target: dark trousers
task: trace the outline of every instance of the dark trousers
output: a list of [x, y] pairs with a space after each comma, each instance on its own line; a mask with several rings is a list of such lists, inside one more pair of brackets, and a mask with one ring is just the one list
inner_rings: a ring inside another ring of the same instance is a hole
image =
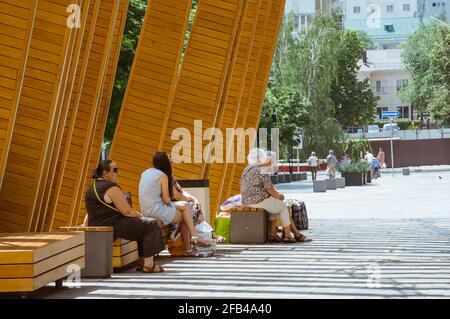
[[113, 226], [113, 232], [114, 240], [117, 238], [121, 238], [132, 241], [137, 241], [138, 245], [138, 252], [140, 257], [151, 257], [159, 253], [165, 249], [165, 244], [161, 232], [161, 230], [156, 220], [143, 217], [144, 218], [136, 217], [122, 217]]

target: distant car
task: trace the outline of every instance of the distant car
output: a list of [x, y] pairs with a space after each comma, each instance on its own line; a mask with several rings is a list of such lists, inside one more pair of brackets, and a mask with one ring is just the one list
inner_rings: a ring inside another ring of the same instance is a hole
[[368, 125], [367, 128], [367, 133], [378, 133], [380, 130], [379, 126], [377, 125]]
[[389, 124], [384, 124], [383, 129], [383, 131], [389, 131], [393, 130], [394, 131], [399, 130], [399, 128], [397, 124], [398, 123], [387, 123]]

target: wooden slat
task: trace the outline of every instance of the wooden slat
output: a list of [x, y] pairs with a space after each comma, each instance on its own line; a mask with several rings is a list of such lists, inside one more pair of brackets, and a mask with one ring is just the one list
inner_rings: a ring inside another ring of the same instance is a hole
[[130, 264], [138, 260], [139, 259], [138, 252], [136, 251], [134, 251], [120, 257], [113, 257], [113, 267], [116, 268], [121, 268]]
[[[20, 154], [25, 158], [31, 158], [39, 153], [37, 162], [31, 161], [26, 162], [22, 166], [29, 168], [33, 175], [31, 185], [22, 185], [29, 188], [24, 194], [30, 195], [29, 200], [20, 203], [27, 207], [25, 210], [16, 211], [6, 203], [17, 181], [11, 180], [5, 180], [0, 193], [0, 229], [7, 231], [28, 231], [34, 228], [33, 221], [35, 210], [39, 206], [43, 195], [41, 182], [48, 170], [47, 157], [52, 147], [52, 136], [56, 123], [55, 119], [60, 111], [59, 104], [60, 93], [64, 83], [64, 74], [70, 47], [71, 31], [66, 25], [66, 15], [65, 8], [74, 1], [62, 0], [55, 3], [48, 0], [38, 1], [36, 16], [31, 39], [28, 59], [15, 123], [26, 126], [35, 131], [38, 138], [25, 137], [18, 135], [13, 131], [9, 154]], [[35, 117], [27, 112], [28, 104], [22, 97], [28, 97], [32, 101], [35, 97], [43, 102], [43, 116]], [[17, 227], [11, 227], [9, 223], [3, 219], [3, 212], [26, 217], [26, 223]], [[51, 83], [45, 76], [35, 80], [32, 74], [26, 71], [33, 69], [48, 73]], [[5, 168], [5, 177], [8, 173], [20, 175], [20, 166], [11, 167], [8, 161]], [[48, 54], [44, 57], [39, 48], [43, 42], [50, 42], [48, 50], [54, 53], [53, 57]], [[52, 20], [45, 20], [49, 9], [60, 13], [53, 15]], [[51, 92], [45, 92], [41, 89], [51, 87]], [[36, 149], [36, 154], [27, 150]]]
[[[267, 24], [267, 28], [262, 36], [264, 43], [259, 49], [257, 57], [257, 71], [253, 76], [250, 86], [249, 94], [244, 110], [238, 117], [238, 126], [246, 129], [251, 128], [257, 129], [259, 124], [259, 118], [263, 102], [271, 66], [277, 38], [283, 15], [285, 0], [273, 0], [270, 8], [269, 19], [270, 23]], [[228, 176], [230, 180], [227, 191], [222, 193], [219, 203], [232, 195], [240, 193], [240, 177], [246, 164], [238, 163], [234, 162]]]
[[[249, 6], [245, 19], [245, 26], [239, 40], [238, 55], [238, 62], [233, 67], [230, 88], [236, 87], [237, 91], [231, 89], [227, 92], [224, 109], [216, 126], [220, 128], [224, 134], [229, 127], [233, 129], [237, 127], [237, 123], [238, 115], [243, 112], [241, 105], [243, 101], [244, 93], [246, 86], [246, 80], [249, 76], [252, 65], [251, 60], [251, 53], [256, 51], [257, 44], [254, 40], [258, 28], [263, 29], [269, 17], [268, 12], [271, 0], [264, 1], [261, 0], [257, 1], [252, 1]], [[220, 204], [222, 190], [226, 185], [226, 181], [229, 181], [227, 174], [227, 169], [229, 165], [225, 163], [231, 158], [231, 150], [235, 145], [224, 140], [225, 147], [224, 148], [225, 155], [223, 159], [224, 163], [213, 163], [204, 177], [210, 179], [210, 207], [212, 208], [210, 214], [210, 220], [214, 220], [214, 217]], [[250, 34], [250, 38], [245, 36], [246, 33]]]
[[[90, 31], [93, 27], [93, 35], [90, 39], [90, 48], [86, 50], [83, 58], [85, 63], [80, 70], [81, 81], [76, 93], [68, 129], [61, 158], [61, 164], [57, 173], [57, 178], [54, 191], [55, 197], [52, 201], [50, 216], [66, 214], [66, 225], [72, 225], [72, 220], [77, 214], [81, 200], [89, 158], [96, 129], [97, 120], [106, 74], [110, 54], [114, 35], [114, 30], [119, 14], [119, 0], [103, 0], [94, 4], [94, 14], [99, 9], [94, 23], [92, 19]], [[71, 160], [80, 164], [72, 172], [76, 176], [75, 180], [68, 181], [67, 176], [71, 168], [66, 164]], [[63, 195], [72, 198], [69, 210], [62, 204], [60, 199]], [[103, 24], [107, 23], [106, 29]], [[63, 190], [62, 186], [66, 186]]]
[[[4, 39], [10, 36], [0, 31], [2, 35], [0, 43], [4, 44], [9, 47], [13, 46], [20, 49], [20, 54], [17, 56], [14, 64], [7, 63], [4, 50], [0, 50], [0, 71], [4, 77], [9, 75], [12, 87], [8, 90], [0, 85], [0, 179], [0, 190], [2, 184], [4, 172], [8, 156], [11, 139], [14, 126], [16, 113], [21, 92], [28, 54], [37, 6], [36, 0], [29, 0], [23, 1], [24, 8], [18, 8], [13, 6], [2, 0], [0, 3], [0, 14], [2, 18], [1, 20], [4, 24], [4, 19], [14, 17], [15, 21], [19, 20], [26, 28], [26, 32], [19, 32], [24, 36], [20, 38], [9, 38], [13, 41], [5, 43]], [[17, 29], [21, 29], [15, 22], [9, 27]], [[21, 17], [17, 18], [13, 15]]]
[[[159, 146], [161, 131], [161, 126], [167, 113], [167, 108], [173, 95], [173, 87], [176, 79], [192, 2], [191, 0], [149, 0], [141, 33], [117, 125], [110, 155], [121, 166], [126, 164], [135, 168], [134, 170], [121, 175], [121, 185], [127, 185], [126, 190], [131, 192], [134, 204], [138, 207], [138, 183], [141, 173], [151, 165], [151, 155]], [[135, 144], [138, 152], [130, 153], [130, 144]], [[166, 26], [164, 33], [157, 32], [158, 25]], [[145, 140], [138, 141], [133, 138], [135, 136], [147, 137]], [[160, 78], [170, 85], [159, 85]], [[173, 53], [161, 56], [160, 51]]]
[[[92, 180], [91, 175], [92, 170], [97, 166], [100, 156], [103, 138], [105, 132], [111, 99], [114, 86], [114, 82], [120, 55], [120, 52], [123, 35], [128, 9], [128, 0], [121, 0], [119, 10], [118, 20], [115, 25], [114, 36], [110, 56], [108, 63], [108, 69], [106, 75], [102, 96], [100, 103], [94, 139], [90, 155], [89, 164], [85, 179], [83, 193], [86, 191]], [[82, 223], [86, 214], [84, 196], [82, 196], [80, 209], [76, 210], [77, 214], [72, 220], [71, 225]]]
[[0, 279], [9, 278], [32, 278], [40, 275], [44, 273], [52, 270], [63, 264], [67, 263], [71, 261], [85, 256], [85, 245], [79, 245], [56, 255], [43, 260], [34, 264], [26, 264], [0, 265]]
[[131, 252], [137, 251], [138, 249], [137, 242], [133, 241], [132, 241], [120, 246], [113, 246], [113, 257], [120, 257], [128, 254]]
[[18, 233], [10, 234], [0, 233], [0, 264], [33, 264], [50, 257], [65, 251], [73, 247], [79, 246], [84, 244], [85, 238], [83, 232], [73, 232], [69, 233]]
[[63, 278], [71, 274], [67, 272], [70, 265], [76, 265], [82, 269], [85, 267], [85, 259], [83, 255], [83, 257], [73, 260], [56, 268], [37, 277], [33, 278], [2, 279], [0, 279], [0, 292], [30, 292], [38, 289], [50, 283]]

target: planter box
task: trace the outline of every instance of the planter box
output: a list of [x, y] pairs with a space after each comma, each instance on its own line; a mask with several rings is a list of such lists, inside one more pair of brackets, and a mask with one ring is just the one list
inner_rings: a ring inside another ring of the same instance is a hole
[[300, 180], [307, 180], [307, 173], [300, 173]]
[[410, 175], [410, 169], [408, 168], [403, 168], [402, 170], [402, 174], [405, 175]]
[[341, 176], [345, 178], [345, 186], [363, 186], [364, 184], [364, 178], [363, 173], [346, 173]]
[[291, 175], [291, 182], [295, 182], [298, 181], [298, 174], [294, 173], [292, 174]]
[[286, 174], [285, 177], [285, 183], [290, 183], [291, 181], [291, 175], [290, 174]]
[[272, 184], [278, 184], [278, 176], [276, 175], [271, 175], [271, 178]]
[[285, 182], [285, 175], [283, 174], [278, 174], [278, 184], [286, 183]]
[[324, 180], [315, 180], [317, 181], [313, 181], [313, 192], [326, 192], [327, 188], [326, 181]]

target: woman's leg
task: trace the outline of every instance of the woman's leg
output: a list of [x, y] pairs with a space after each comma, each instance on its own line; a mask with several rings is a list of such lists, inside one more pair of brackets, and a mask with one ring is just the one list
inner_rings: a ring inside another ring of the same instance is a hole
[[[174, 221], [180, 223], [179, 219], [181, 218], [182, 223], [183, 223], [188, 230], [191, 235], [191, 238], [197, 236], [197, 233], [193, 224], [193, 221], [192, 210], [189, 204], [190, 203], [186, 203], [182, 205], [175, 205], [177, 212]], [[201, 244], [209, 244], [208, 242], [202, 239], [196, 237], [196, 241]]]
[[124, 217], [117, 222], [114, 226], [114, 239], [119, 237], [127, 240], [138, 241], [138, 246], [140, 246], [139, 256], [142, 257], [144, 261], [144, 267], [147, 271], [151, 270], [154, 272], [158, 272], [163, 271], [163, 268], [157, 265], [154, 265], [153, 256], [165, 249], [165, 244], [161, 234], [161, 230], [157, 222], [153, 219], [134, 217]]
[[180, 234], [181, 234], [185, 249], [188, 252], [192, 250], [191, 243], [191, 235], [188, 228], [183, 224], [181, 224], [180, 227]]
[[290, 226], [290, 230], [294, 235], [295, 238], [299, 238], [301, 235], [300, 231], [297, 229], [294, 221], [292, 217], [292, 208], [291, 206], [287, 206], [288, 208], [289, 215], [291, 223]]

